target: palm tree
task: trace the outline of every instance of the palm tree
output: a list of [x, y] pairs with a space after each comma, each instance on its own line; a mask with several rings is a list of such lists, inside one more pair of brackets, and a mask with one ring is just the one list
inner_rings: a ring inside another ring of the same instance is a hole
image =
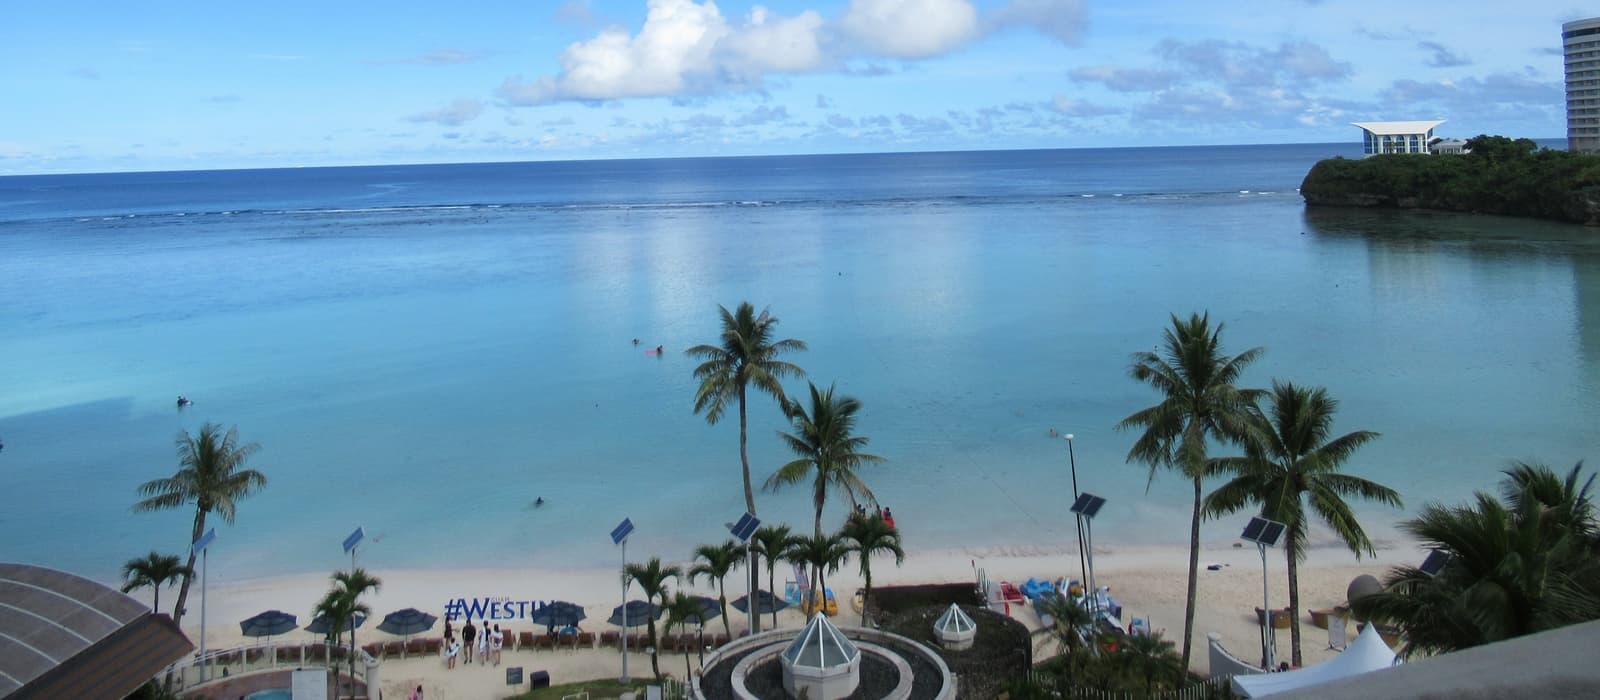
[[876, 553], [893, 553], [897, 565], [903, 564], [905, 557], [896, 527], [890, 526], [878, 513], [867, 516], [850, 517], [839, 533], [846, 539], [846, 551], [857, 556], [865, 584], [862, 604], [861, 623], [864, 628], [867, 623], [867, 610], [870, 605], [872, 584], [870, 557]]
[[[778, 562], [784, 558], [785, 554], [791, 547], [795, 539], [790, 527], [786, 524], [760, 526], [752, 536], [751, 546], [754, 551], [765, 557], [767, 570], [769, 574], [769, 593], [776, 597], [775, 584], [775, 568]], [[772, 612], [772, 627], [776, 629], [776, 608]]]
[[1054, 624], [1050, 631], [1055, 638], [1062, 653], [1066, 654], [1070, 664], [1081, 660], [1078, 652], [1085, 648], [1085, 634], [1092, 638], [1094, 634], [1094, 618], [1090, 611], [1071, 597], [1058, 594], [1042, 596], [1036, 605], [1041, 613], [1046, 614], [1053, 618]]
[[349, 657], [351, 697], [355, 697], [353, 680], [355, 676], [356, 640], [354, 621], [355, 615], [370, 616], [370, 609], [360, 598], [368, 592], [375, 592], [381, 588], [381, 580], [367, 573], [364, 569], [355, 568], [348, 572], [338, 571], [332, 575], [333, 586], [316, 606], [314, 614], [327, 616], [330, 621], [329, 640], [337, 645], [342, 632], [348, 626], [350, 634]]
[[811, 590], [812, 599], [804, 603], [809, 608], [816, 599], [822, 599], [825, 605], [825, 572], [836, 572], [849, 552], [844, 537], [836, 532], [826, 535], [798, 536], [785, 558], [809, 565], [812, 573]]
[[[664, 624], [664, 633], [670, 635], [673, 628], [678, 627], [681, 632], [686, 632], [687, 625], [691, 623], [702, 624], [702, 611], [698, 603], [693, 597], [679, 591], [673, 593], [671, 598], [665, 601], [663, 607], [666, 617]], [[685, 670], [684, 682], [688, 683], [692, 673], [689, 660], [691, 647], [683, 644], [682, 649], [684, 654]]]
[[714, 580], [718, 586], [720, 611], [724, 624], [726, 634], [731, 638], [731, 628], [727, 613], [727, 602], [725, 590], [725, 577], [740, 565], [740, 560], [748, 553], [745, 545], [731, 539], [719, 545], [702, 545], [697, 547], [694, 554], [696, 563], [688, 570], [687, 576], [691, 585], [701, 575], [705, 575]]
[[123, 593], [129, 593], [139, 588], [152, 587], [154, 597], [152, 611], [159, 613], [159, 597], [161, 588], [184, 576], [186, 572], [177, 555], [164, 555], [152, 550], [146, 557], [130, 559], [123, 566], [124, 585], [121, 589]]
[[1171, 316], [1172, 327], [1165, 331], [1163, 352], [1134, 352], [1129, 376], [1158, 390], [1163, 396], [1162, 402], [1131, 414], [1116, 426], [1118, 430], [1143, 429], [1127, 457], [1127, 461], [1147, 464], [1152, 483], [1159, 469], [1175, 469], [1192, 481], [1193, 493], [1188, 580], [1182, 658], [1185, 669], [1189, 667], [1197, 582], [1200, 525], [1202, 512], [1203, 480], [1207, 474], [1207, 441], [1234, 439], [1241, 434], [1247, 409], [1261, 392], [1234, 387], [1244, 368], [1264, 352], [1258, 347], [1230, 357], [1220, 352], [1221, 322], [1212, 331], [1208, 315], [1192, 314], [1187, 321]]
[[[646, 596], [646, 602], [655, 603], [659, 600], [664, 606], [668, 594], [667, 583], [668, 579], [680, 579], [683, 574], [681, 568], [676, 566], [664, 566], [659, 557], [652, 557], [649, 561], [643, 564], [634, 563], [625, 565], [623, 572], [626, 577], [639, 585]], [[658, 648], [655, 623], [655, 616], [647, 617], [647, 629], [652, 645]], [[652, 668], [658, 684], [662, 679], [657, 655], [651, 655]]]
[[1262, 517], [1286, 524], [1284, 550], [1287, 563], [1293, 666], [1303, 666], [1299, 617], [1298, 563], [1304, 559], [1308, 532], [1307, 501], [1311, 512], [1358, 556], [1377, 553], [1344, 497], [1356, 497], [1400, 508], [1402, 500], [1396, 491], [1366, 479], [1339, 473], [1339, 469], [1362, 446], [1379, 437], [1378, 432], [1356, 431], [1329, 440], [1337, 403], [1322, 387], [1308, 388], [1274, 380], [1267, 413], [1252, 410], [1244, 456], [1211, 460], [1213, 470], [1236, 475], [1206, 498], [1204, 508], [1209, 517], [1232, 513], [1252, 504], [1258, 506]]
[[786, 412], [795, 430], [794, 434], [780, 432], [779, 436], [799, 458], [780, 467], [766, 482], [765, 488], [769, 490], [802, 482], [809, 477], [813, 479], [812, 492], [815, 515], [814, 536], [822, 536], [822, 514], [830, 486], [849, 498], [853, 510], [860, 497], [875, 505], [876, 497], [855, 472], [861, 466], [884, 461], [882, 457], [862, 452], [871, 439], [854, 434], [855, 419], [862, 403], [853, 397], [835, 395], [834, 385], [824, 391], [809, 383], [811, 407], [809, 414], [796, 400], [789, 402]]
[[[715, 424], [721, 420], [729, 402], [737, 401], [739, 416], [739, 440], [743, 485], [747, 511], [753, 515], [757, 514], [747, 446], [747, 390], [750, 385], [774, 397], [782, 407], [786, 405], [785, 393], [779, 380], [787, 376], [805, 376], [800, 366], [777, 359], [782, 353], [806, 350], [806, 343], [795, 339], [773, 340], [779, 319], [765, 309], [757, 316], [750, 302], [744, 301], [731, 313], [719, 304], [722, 330], [718, 344], [701, 344], [687, 349], [687, 355], [702, 360], [692, 375], [701, 382], [695, 396], [694, 413], [704, 412], [708, 424]], [[749, 570], [752, 590], [758, 586], [758, 564], [752, 551]], [[751, 614], [752, 632], [758, 631], [759, 615]]]
[[1153, 697], [1155, 682], [1158, 677], [1170, 680], [1182, 680], [1185, 671], [1181, 664], [1181, 660], [1173, 650], [1174, 644], [1162, 638], [1159, 633], [1129, 635], [1121, 639], [1122, 659], [1133, 672], [1145, 680], [1145, 696]]
[[1385, 590], [1354, 602], [1355, 613], [1397, 628], [1405, 639], [1404, 654], [1448, 652], [1600, 618], [1600, 538], [1594, 535], [1598, 522], [1589, 496], [1593, 477], [1579, 485], [1580, 462], [1564, 480], [1544, 465], [1518, 463], [1504, 473], [1502, 500], [1479, 491], [1470, 505], [1453, 507], [1430, 504], [1400, 527], [1426, 546], [1449, 555], [1447, 562], [1433, 577], [1411, 566], [1395, 567], [1385, 579]]
[[[235, 522], [236, 502], [264, 488], [267, 478], [256, 469], [244, 469], [244, 463], [260, 448], [257, 443], [239, 444], [236, 426], [223, 433], [220, 426], [208, 422], [201, 426], [197, 435], [180, 432], [175, 443], [180, 468], [173, 476], [149, 481], [138, 487], [139, 494], [146, 497], [132, 506], [135, 512], [175, 509], [190, 504], [196, 506], [190, 542], [198, 540], [204, 531], [207, 515], [214, 512], [228, 524]], [[191, 547], [173, 614], [174, 624], [181, 622], [193, 574], [196, 552]]]

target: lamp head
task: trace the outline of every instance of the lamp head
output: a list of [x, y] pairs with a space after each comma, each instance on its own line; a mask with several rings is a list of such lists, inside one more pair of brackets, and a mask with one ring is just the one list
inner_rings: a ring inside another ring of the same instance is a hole
[[1074, 435], [1069, 433], [1069, 434], [1064, 435], [1064, 438], [1070, 442], [1070, 441], [1074, 440]]

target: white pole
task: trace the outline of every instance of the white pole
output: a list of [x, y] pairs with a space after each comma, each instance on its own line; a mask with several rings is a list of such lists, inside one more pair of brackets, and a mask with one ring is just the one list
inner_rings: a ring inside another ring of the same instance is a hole
[[1266, 671], [1271, 672], [1274, 666], [1272, 636], [1273, 638], [1273, 628], [1272, 611], [1270, 607], [1268, 595], [1268, 582], [1266, 546], [1258, 542], [1258, 548], [1261, 555], [1263, 566], [1263, 630], [1262, 634], [1263, 656]]
[[200, 681], [205, 683], [207, 666], [205, 642], [206, 614], [206, 592], [208, 580], [208, 547], [202, 550], [202, 595], [201, 618], [200, 651]]
[[627, 600], [629, 580], [626, 570], [626, 538], [621, 541], [622, 551], [622, 563], [623, 567], [622, 578], [622, 610], [621, 657], [621, 683], [626, 684], [630, 682], [628, 667], [628, 660], [627, 643], [629, 632], [627, 614]]

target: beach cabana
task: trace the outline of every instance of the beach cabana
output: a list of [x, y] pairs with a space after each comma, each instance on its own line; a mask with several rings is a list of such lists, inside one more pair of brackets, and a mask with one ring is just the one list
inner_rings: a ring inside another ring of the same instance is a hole
[[1399, 662], [1394, 652], [1380, 636], [1375, 625], [1369, 624], [1349, 647], [1337, 657], [1325, 663], [1296, 670], [1273, 673], [1234, 676], [1231, 682], [1234, 693], [1247, 698], [1258, 698], [1315, 686], [1345, 678], [1391, 667]]

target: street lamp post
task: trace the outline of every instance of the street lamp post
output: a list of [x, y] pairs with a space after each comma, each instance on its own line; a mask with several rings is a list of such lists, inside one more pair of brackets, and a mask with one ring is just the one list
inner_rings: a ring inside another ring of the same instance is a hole
[[201, 616], [199, 654], [199, 674], [201, 683], [206, 680], [207, 672], [207, 664], [205, 640], [206, 632], [206, 608], [208, 576], [208, 548], [215, 538], [215, 529], [211, 528], [192, 544], [192, 551], [199, 551], [202, 559], [202, 577]]
[[610, 535], [614, 543], [621, 546], [622, 562], [622, 630], [620, 643], [621, 655], [621, 670], [620, 683], [627, 684], [631, 681], [628, 669], [627, 640], [629, 635], [627, 621], [627, 598], [630, 581], [626, 568], [626, 542], [628, 537], [634, 529], [631, 519], [626, 518], [611, 531]]
[[[1086, 562], [1086, 552], [1082, 518], [1080, 516], [1075, 518], [1076, 530], [1080, 563], [1080, 578], [1084, 586], [1088, 586], [1088, 570]], [[1074, 503], [1080, 496], [1076, 473], [1074, 447], [1074, 434], [1069, 433], [1063, 436], [1069, 446], [1069, 462], [1071, 473]]]
[[[755, 515], [746, 512], [737, 523], [727, 523], [729, 531], [748, 548], [750, 539], [758, 528], [761, 522]], [[757, 629], [759, 615], [754, 582], [756, 576], [747, 578], [747, 599], [750, 603], [748, 610], [750, 621], [748, 625], [747, 634], [753, 634]]]
[[1273, 612], [1269, 603], [1266, 550], [1274, 546], [1287, 527], [1282, 523], [1258, 517], [1252, 517], [1241, 535], [1241, 539], [1255, 543], [1259, 550], [1263, 566], [1263, 612], [1261, 618], [1262, 630], [1261, 634], [1263, 669], [1269, 673], [1274, 669], [1274, 643]]

